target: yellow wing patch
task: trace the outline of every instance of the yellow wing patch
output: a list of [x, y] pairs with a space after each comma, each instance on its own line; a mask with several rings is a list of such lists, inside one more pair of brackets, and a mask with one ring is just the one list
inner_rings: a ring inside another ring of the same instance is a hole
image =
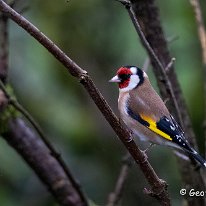
[[148, 128], [152, 131], [164, 138], [168, 140], [172, 141], [172, 138], [167, 134], [157, 128], [156, 123], [154, 120], [147, 116], [141, 115], [140, 115], [142, 119], [149, 123], [149, 124]]

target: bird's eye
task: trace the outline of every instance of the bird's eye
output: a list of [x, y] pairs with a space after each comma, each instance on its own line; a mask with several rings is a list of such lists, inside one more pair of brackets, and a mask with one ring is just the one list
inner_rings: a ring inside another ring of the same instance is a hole
[[120, 74], [119, 77], [121, 80], [122, 81], [126, 80], [130, 78], [131, 74]]

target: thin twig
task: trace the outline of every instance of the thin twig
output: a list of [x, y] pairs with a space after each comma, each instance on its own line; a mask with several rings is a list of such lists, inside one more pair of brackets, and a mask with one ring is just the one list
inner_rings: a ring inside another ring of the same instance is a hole
[[205, 157], [206, 155], [206, 32], [203, 19], [201, 10], [200, 5], [198, 0], [190, 0], [190, 2], [194, 11], [195, 15], [195, 17], [197, 25], [199, 40], [201, 45], [202, 53], [203, 72], [205, 80], [204, 78], [204, 118], [203, 125], [205, 141]]
[[26, 124], [26, 123], [22, 118], [18, 117], [13, 117], [8, 120], [7, 129], [2, 135], [2, 136], [8, 143], [11, 146], [16, 150], [27, 163], [30, 167], [36, 174], [41, 181], [47, 188], [56, 200], [61, 206], [88, 206], [87, 202], [83, 202], [80, 197], [78, 193], [67, 176], [63, 169], [60, 165], [57, 159], [52, 156], [48, 148], [34, 130]]
[[[152, 46], [154, 50], [165, 67], [169, 61], [170, 61], [171, 57], [167, 47], [166, 40], [162, 28], [160, 20], [159, 12], [158, 8], [155, 3], [155, 0], [147, 1], [132, 0], [132, 7], [135, 12], [136, 17], [138, 18], [141, 23], [145, 36]], [[169, 71], [168, 75], [175, 93], [176, 100], [180, 109], [182, 119], [184, 124], [183, 127], [185, 134], [189, 141], [191, 145], [197, 148], [196, 140], [194, 132], [189, 115], [183, 95], [179, 84], [178, 79], [173, 67]], [[200, 188], [205, 191], [204, 183], [204, 179], [200, 172], [195, 171], [191, 164], [178, 158], [178, 162], [183, 184], [193, 188]], [[151, 55], [149, 55], [153, 66], [154, 70], [153, 70], [158, 80], [159, 89], [163, 99], [172, 98], [168, 90], [165, 79], [160, 69], [153, 59]], [[199, 206], [203, 206], [205, 200], [204, 198], [192, 199], [186, 196], [187, 204], [192, 206], [196, 205]], [[179, 122], [176, 109], [172, 100], [168, 105], [170, 110]]]
[[[150, 0], [146, 1], [142, 0], [131, 0], [133, 9], [137, 18], [141, 24], [145, 35], [148, 41], [158, 56], [165, 68], [171, 58], [170, 53], [167, 47], [167, 42], [164, 36], [164, 33], [161, 25], [159, 11], [155, 0]], [[183, 94], [180, 87], [177, 76], [174, 70], [174, 67], [168, 71], [168, 76], [172, 85], [177, 102], [180, 109], [177, 112], [173, 101], [170, 101], [168, 106], [170, 110], [177, 120], [179, 121], [177, 113], [180, 112], [182, 118], [184, 123], [183, 128], [185, 132], [185, 135], [188, 139], [191, 145], [197, 149], [197, 145], [195, 136], [194, 132]], [[178, 162], [183, 184], [191, 188], [201, 188], [201, 190], [205, 190], [204, 179], [200, 172], [194, 170], [190, 163], [189, 163], [178, 158]], [[158, 83], [161, 95], [162, 95], [163, 99], [172, 99], [167, 87], [165, 79], [161, 69], [153, 59], [152, 55], [149, 54], [153, 66], [153, 70], [157, 79], [159, 80]], [[201, 206], [205, 205], [205, 198], [192, 199], [188, 196], [185, 196], [188, 205], [195, 206]], [[141, 39], [141, 41], [144, 46], [144, 43]]]
[[126, 157], [124, 157], [122, 163], [123, 161], [122, 166], [120, 170], [119, 175], [117, 179], [117, 181], [115, 185], [115, 188], [113, 192], [109, 194], [107, 206], [117, 206], [121, 199], [123, 194], [123, 190], [125, 185], [125, 183], [127, 179], [129, 170], [132, 165], [133, 160], [132, 160], [130, 155], [126, 155]]
[[165, 68], [165, 71], [168, 72], [169, 70], [173, 65], [176, 59], [174, 58], [172, 58], [170, 62], [169, 62]]
[[[144, 62], [143, 66], [142, 67], [143, 71], [147, 72], [151, 62], [150, 61], [149, 57], [147, 57]], [[171, 43], [177, 40], [178, 40], [178, 36], [174, 35], [175, 36], [168, 37], [167, 40], [168, 43]], [[177, 59], [173, 58], [172, 58], [170, 63], [169, 61], [169, 63], [165, 69], [166, 71], [170, 69], [168, 68], [171, 68], [174, 63], [174, 61]]]
[[71, 172], [62, 158], [60, 153], [57, 152], [54, 147], [50, 142], [42, 130], [40, 126], [34, 119], [30, 114], [16, 99], [12, 98], [8, 92], [7, 91], [2, 81], [0, 79], [0, 87], [1, 89], [4, 93], [8, 100], [9, 105], [10, 104], [26, 118], [31, 124], [35, 129], [39, 135], [42, 140], [48, 148], [49, 149], [52, 156], [57, 159], [57, 160], [63, 169], [67, 176], [71, 182], [73, 186], [79, 194], [83, 202], [87, 202], [86, 198], [80, 188], [80, 186], [75, 180]]
[[181, 115], [174, 93], [173, 89], [171, 85], [171, 83], [168, 77], [164, 67], [157, 56], [147, 40], [142, 30], [138, 20], [132, 8], [130, 0], [129, 2], [127, 1], [122, 0], [121, 3], [125, 5], [125, 6], [128, 11], [130, 17], [139, 36], [144, 46], [150, 55], [156, 63], [161, 71], [165, 81], [166, 85], [171, 96], [171, 98], [174, 104], [175, 108], [177, 112], [177, 115], [180, 125], [183, 126], [183, 123]]
[[151, 186], [153, 193], [157, 195], [154, 197], [159, 200], [162, 205], [170, 205], [170, 201], [169, 196], [167, 190], [167, 183], [159, 178], [150, 164], [147, 159], [144, 153], [140, 151], [133, 139], [129, 131], [123, 127], [119, 120], [114, 114], [110, 107], [99, 91], [86, 71], [82, 69], [74, 62], [60, 49], [49, 39], [32, 24], [6, 4], [3, 0], [0, 0], [0, 10], [25, 30], [37, 40], [42, 45], [60, 62], [65, 66], [70, 74], [77, 78], [87, 91], [92, 99], [95, 103], [104, 116], [107, 121], [108, 121], [115, 132], [135, 160], [139, 165], [142, 171], [148, 182]]

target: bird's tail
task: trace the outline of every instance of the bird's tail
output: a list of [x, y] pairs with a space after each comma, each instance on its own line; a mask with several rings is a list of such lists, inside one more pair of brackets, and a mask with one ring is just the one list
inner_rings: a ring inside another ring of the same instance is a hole
[[206, 160], [194, 150], [191, 152], [190, 151], [191, 156], [204, 167], [206, 167]]

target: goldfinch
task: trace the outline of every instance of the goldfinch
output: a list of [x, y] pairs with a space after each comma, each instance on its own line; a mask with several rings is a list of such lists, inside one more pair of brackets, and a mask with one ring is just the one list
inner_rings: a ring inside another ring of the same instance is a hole
[[189, 154], [198, 162], [203, 166], [206, 167], [206, 162], [189, 144], [184, 135], [184, 133], [181, 128], [169, 112], [164, 103], [160, 97], [156, 92], [152, 86], [146, 73], [139, 68], [135, 66], [124, 66], [119, 68], [116, 75], [109, 81], [118, 83], [119, 87], [118, 107], [120, 114], [120, 116], [123, 121], [132, 132], [132, 133], [140, 138], [140, 140], [147, 141], [156, 144], [169, 146], [180, 149], [184, 150], [188, 154]]

